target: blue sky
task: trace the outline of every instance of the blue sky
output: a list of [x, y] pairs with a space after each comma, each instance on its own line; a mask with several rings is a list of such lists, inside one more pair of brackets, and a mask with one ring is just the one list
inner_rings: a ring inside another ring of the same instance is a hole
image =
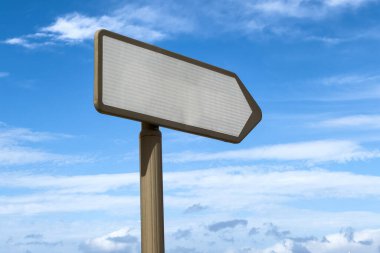
[[139, 123], [97, 113], [93, 106], [93, 36], [96, 29], [105, 28], [236, 72], [262, 108], [263, 120], [241, 144], [236, 145], [161, 128], [163, 135], [165, 223], [166, 252], [191, 253], [223, 252], [228, 253], [378, 253], [380, 249], [380, 106], [380, 3], [376, 0], [332, 0], [310, 1], [299, 0], [141, 1], [19, 1], [0, 2], [0, 89], [0, 251], [10, 253], [52, 253], [56, 252], [95, 253], [140, 252], [138, 145]]

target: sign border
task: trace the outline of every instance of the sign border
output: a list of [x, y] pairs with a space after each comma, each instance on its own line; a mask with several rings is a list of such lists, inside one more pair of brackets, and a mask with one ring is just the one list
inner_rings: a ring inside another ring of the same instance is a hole
[[[100, 29], [95, 33], [94, 44], [94, 105], [97, 111], [101, 113], [133, 120], [157, 125], [180, 131], [186, 132], [211, 138], [233, 143], [240, 143], [248, 134], [262, 119], [262, 111], [256, 102], [252, 97], [245, 86], [236, 74], [227, 70], [181, 55], [131, 38], [104, 29]], [[106, 105], [103, 102], [102, 76], [103, 40], [104, 35], [145, 49], [146, 49], [180, 60], [235, 78], [240, 87], [240, 88], [252, 111], [251, 115], [242, 130], [239, 136], [234, 136], [206, 129], [180, 123], [135, 112], [114, 107]]]

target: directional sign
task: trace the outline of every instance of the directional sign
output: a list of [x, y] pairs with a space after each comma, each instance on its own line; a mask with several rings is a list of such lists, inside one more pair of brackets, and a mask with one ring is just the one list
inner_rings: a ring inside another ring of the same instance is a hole
[[95, 90], [94, 105], [99, 112], [183, 131], [229, 142], [238, 143], [258, 124], [262, 116], [260, 109], [236, 74], [231, 72], [130, 38], [105, 30], [99, 30], [95, 36]]

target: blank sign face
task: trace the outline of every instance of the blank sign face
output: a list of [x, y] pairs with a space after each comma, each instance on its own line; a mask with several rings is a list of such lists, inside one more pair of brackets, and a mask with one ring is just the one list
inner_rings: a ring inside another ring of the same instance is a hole
[[232, 142], [239, 142], [258, 122], [261, 118], [261, 112], [259, 108], [235, 74], [144, 43], [103, 30], [97, 33], [95, 45], [96, 62], [95, 93], [95, 105], [99, 111], [105, 113], [167, 127]]

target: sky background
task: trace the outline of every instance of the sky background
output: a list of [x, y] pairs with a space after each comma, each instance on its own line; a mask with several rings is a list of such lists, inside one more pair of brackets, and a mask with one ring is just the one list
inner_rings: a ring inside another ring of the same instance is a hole
[[376, 0], [307, 0], [115, 1], [41, 1], [4, 0], [0, 2], [0, 188], [0, 253], [140, 253], [139, 178], [138, 143], [140, 123], [97, 113], [93, 105], [93, 36], [96, 29], [105, 28], [232, 71], [238, 74], [262, 109], [263, 120], [242, 143], [235, 145], [162, 128], [163, 149], [166, 252], [171, 253], [380, 253], [380, 71], [380, 2]]

